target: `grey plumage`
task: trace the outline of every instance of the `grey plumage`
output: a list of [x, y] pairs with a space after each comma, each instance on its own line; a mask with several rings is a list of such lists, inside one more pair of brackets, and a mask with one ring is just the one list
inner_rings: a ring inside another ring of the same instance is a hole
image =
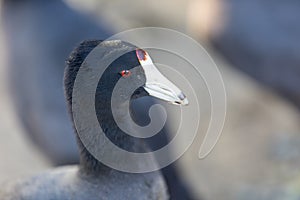
[[34, 177], [16, 182], [9, 183], [0, 189], [0, 196], [2, 200], [84, 200], [107, 200], [119, 199], [142, 200], [158, 200], [167, 198], [167, 193], [164, 181], [159, 172], [144, 174], [132, 174], [124, 173], [113, 170], [108, 173], [95, 175], [88, 175], [81, 173], [77, 166], [66, 166], [35, 176]]

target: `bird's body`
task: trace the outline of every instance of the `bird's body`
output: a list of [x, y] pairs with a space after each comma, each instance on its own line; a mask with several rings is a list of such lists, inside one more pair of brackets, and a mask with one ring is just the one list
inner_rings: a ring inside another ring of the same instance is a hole
[[61, 167], [32, 177], [31, 178], [10, 183], [1, 188], [0, 192], [0, 196], [2, 200], [50, 200], [81, 200], [85, 199], [90, 200], [105, 200], [120, 199], [141, 200], [145, 199], [150, 200], [167, 199], [167, 193], [164, 181], [159, 172], [155, 172], [144, 174], [133, 174], [120, 172], [115, 170], [111, 170], [97, 174], [88, 174], [82, 173], [79, 167], [74, 165], [72, 166]]

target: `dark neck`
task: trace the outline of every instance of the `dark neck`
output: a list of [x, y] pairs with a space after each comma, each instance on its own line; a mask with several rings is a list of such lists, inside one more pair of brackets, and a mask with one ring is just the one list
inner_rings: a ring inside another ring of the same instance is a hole
[[95, 158], [89, 152], [85, 147], [81, 141], [76, 131], [76, 137], [79, 149], [80, 159], [80, 170], [82, 174], [96, 174], [106, 172], [113, 170], [100, 162]]
[[[144, 152], [148, 150], [146, 146], [142, 140], [131, 136], [123, 132], [116, 123], [113, 117], [111, 110], [111, 105], [110, 101], [106, 101], [102, 102], [96, 103], [96, 107], [99, 124], [104, 132], [107, 138], [116, 145], [125, 150], [133, 152]], [[112, 169], [106, 166], [96, 159], [84, 146], [79, 137], [76, 131], [77, 136], [77, 140], [80, 152], [80, 167], [83, 172], [87, 174], [92, 174], [103, 173], [111, 171]], [[122, 107], [124, 106], [119, 104], [117, 112], [120, 114], [118, 116], [125, 124], [127, 120], [131, 120], [126, 117], [127, 116], [122, 116], [122, 112], [129, 108]]]

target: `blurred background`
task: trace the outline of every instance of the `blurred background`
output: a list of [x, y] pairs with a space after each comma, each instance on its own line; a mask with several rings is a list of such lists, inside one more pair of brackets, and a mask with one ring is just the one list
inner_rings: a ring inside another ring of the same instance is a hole
[[300, 2], [294, 0], [278, 1], [242, 0], [189, 0], [139, 1], [117, 0], [113, 1], [95, 0], [2, 0], [0, 15], [0, 98], [0, 183], [11, 180], [32, 175], [58, 165], [77, 163], [77, 155], [75, 141], [66, 111], [63, 97], [62, 82], [64, 62], [70, 52], [81, 40], [93, 38], [103, 39], [112, 34], [135, 27], [154, 26], [169, 28], [183, 32], [201, 43], [217, 63], [223, 77], [227, 94], [227, 118], [221, 138], [212, 153], [203, 160], [198, 160], [198, 151], [204, 135], [197, 137], [191, 147], [180, 159], [176, 166], [184, 184], [196, 199], [213, 200], [225, 199], [236, 200], [260, 199], [267, 200], [293, 200], [300, 199], [300, 121], [299, 113], [300, 103]]

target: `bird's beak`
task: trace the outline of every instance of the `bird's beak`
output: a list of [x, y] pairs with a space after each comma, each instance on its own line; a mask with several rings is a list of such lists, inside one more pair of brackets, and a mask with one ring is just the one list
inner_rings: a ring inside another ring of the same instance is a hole
[[144, 50], [144, 58], [143, 56], [141, 60], [141, 57], [137, 49], [137, 55], [139, 59], [139, 61], [144, 70], [146, 78], [146, 82], [144, 86], [144, 88], [149, 95], [176, 105], [188, 105], [188, 101], [187, 98], [181, 90], [169, 80], [162, 74], [160, 72], [153, 63], [149, 55]]
[[150, 83], [145, 85], [144, 88], [148, 93], [151, 96], [155, 97], [159, 99], [164, 100], [173, 104], [182, 105], [188, 105], [188, 101], [184, 94], [181, 92], [175, 92], [175, 90], [170, 89], [172, 88], [177, 87], [173, 84], [170, 82], [172, 84], [172, 87], [165, 85], [163, 85], [159, 83]]

